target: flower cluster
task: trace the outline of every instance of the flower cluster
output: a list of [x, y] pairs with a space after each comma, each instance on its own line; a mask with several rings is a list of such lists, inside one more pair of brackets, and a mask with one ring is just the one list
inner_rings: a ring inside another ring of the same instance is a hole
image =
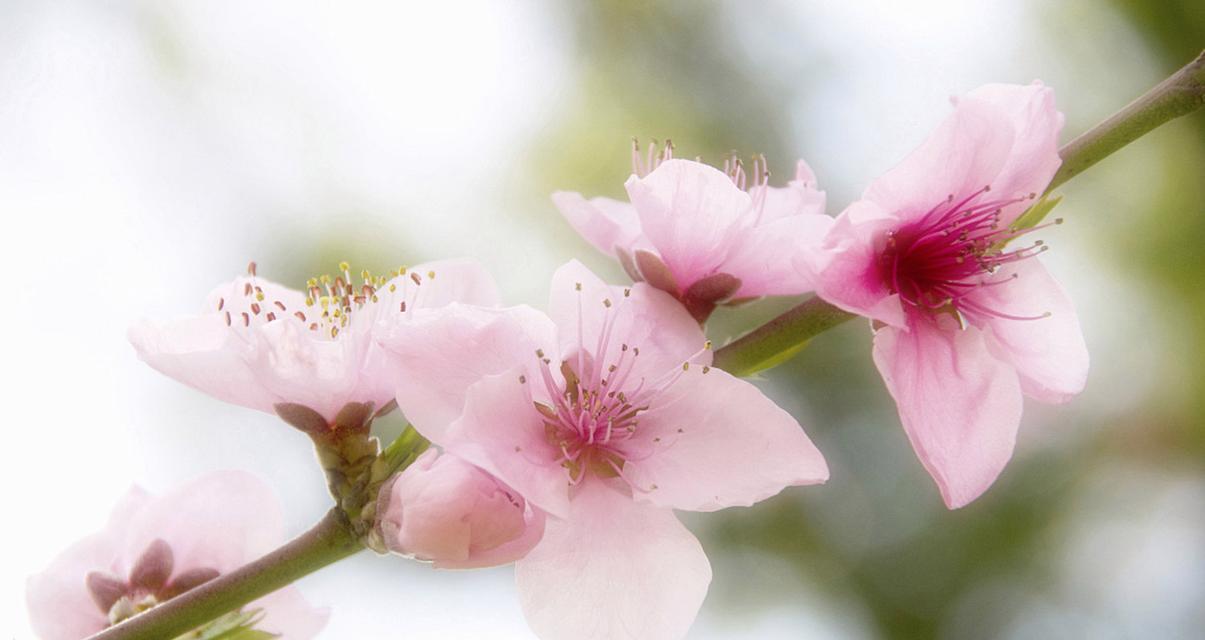
[[[585, 239], [621, 264], [634, 283], [611, 285], [574, 260], [553, 273], [547, 307], [502, 306], [487, 270], [468, 260], [429, 263], [380, 277], [341, 268], [294, 291], [250, 273], [214, 290], [200, 316], [134, 326], [129, 338], [148, 365], [227, 402], [275, 413], [330, 447], [324, 467], [339, 476], [339, 503], [370, 523], [364, 544], [448, 569], [515, 563], [521, 607], [541, 638], [682, 638], [707, 593], [712, 571], [699, 543], [674, 514], [752, 505], [793, 486], [825, 483], [830, 475], [824, 459], [795, 419], [750, 383], [714, 366], [704, 325], [717, 306], [765, 296], [810, 294], [871, 321], [875, 361], [914, 449], [951, 509], [968, 504], [991, 486], [1012, 454], [1025, 394], [1044, 402], [1063, 402], [1083, 389], [1088, 361], [1073, 306], [1038, 260], [1047, 245], [1025, 239], [1042, 226], [1023, 216], [1058, 169], [1057, 139], [1063, 121], [1048, 87], [987, 85], [955, 101], [953, 112], [921, 147], [834, 218], [825, 214], [825, 194], [803, 160], [785, 187], [771, 187], [766, 161], [729, 159], [722, 169], [672, 157], [672, 145], [633, 151], [633, 174], [625, 185], [631, 203], [559, 191], [552, 200]], [[155, 503], [133, 494], [109, 529], [74, 548], [29, 584], [30, 608], [44, 638], [81, 638], [236, 567], [266, 537], [252, 533], [272, 507], [250, 505], [262, 493], [242, 476], [201, 482]], [[336, 447], [354, 413], [354, 427], [366, 432], [373, 416], [396, 406], [436, 449], [393, 467], [374, 442]], [[284, 617], [275, 607], [298, 606], [295, 594], [284, 592], [249, 606], [259, 627], [292, 638], [310, 637], [323, 618], [310, 610]]]

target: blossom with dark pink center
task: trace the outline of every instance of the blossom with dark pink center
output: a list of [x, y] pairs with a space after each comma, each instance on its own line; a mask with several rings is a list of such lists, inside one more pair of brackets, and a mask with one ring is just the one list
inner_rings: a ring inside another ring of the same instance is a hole
[[488, 309], [455, 304], [424, 312], [379, 334], [399, 373], [398, 405], [419, 431], [447, 451], [484, 469], [550, 515], [543, 538], [516, 566], [522, 605], [531, 625], [542, 638], [677, 638], [683, 636], [696, 614], [710, 582], [710, 567], [696, 539], [678, 521], [671, 509], [702, 511], [749, 505], [778, 493], [786, 486], [820, 483], [828, 478], [826, 463], [795, 420], [750, 384], [709, 366], [711, 351], [696, 321], [670, 296], [642, 282], [626, 289], [607, 285], [581, 265], [572, 261], [554, 274], [549, 316], [527, 307]]
[[441, 306], [453, 301], [485, 305], [497, 304], [498, 298], [493, 280], [481, 265], [464, 259], [426, 263], [393, 272], [389, 277], [363, 272], [357, 278], [343, 262], [337, 275], [311, 279], [304, 290], [291, 289], [257, 276], [253, 262], [248, 274], [212, 291], [201, 314], [165, 322], [145, 320], [131, 328], [128, 337], [142, 359], [160, 372], [220, 399], [262, 411], [275, 412], [277, 405], [303, 405], [330, 421], [349, 403], [369, 403], [379, 411], [392, 403], [394, 382], [389, 376], [371, 332], [380, 320], [405, 318], [414, 309]]
[[802, 159], [797, 163], [795, 176], [784, 189], [768, 187], [769, 175], [764, 158], [756, 158], [749, 175], [740, 161], [732, 157], [721, 171], [700, 162], [670, 158], [672, 148], [668, 142], [660, 156], [650, 147], [647, 157], [641, 157], [638, 147], [634, 149], [633, 173], [625, 185], [632, 204], [604, 198], [587, 199], [575, 192], [554, 192], [553, 201], [577, 231], [598, 249], [617, 258], [634, 281], [644, 281], [678, 298], [698, 321], [703, 322], [719, 303], [773, 295], [796, 295], [813, 290], [812, 279], [792, 267], [792, 258], [815, 246], [833, 220], [824, 214], [825, 193], [816, 189], [816, 177]]
[[870, 186], [862, 198], [838, 217], [818, 251], [803, 258], [800, 271], [817, 274], [817, 293], [828, 302], [875, 320], [874, 360], [898, 406], [903, 425], [918, 456], [937, 483], [947, 505], [955, 509], [975, 499], [993, 483], [1013, 453], [1024, 394], [1045, 402], [1063, 402], [1083, 390], [1089, 360], [1074, 307], [1036, 257], [1047, 249], [1041, 240], [1027, 242], [1028, 235], [1042, 227], [1017, 226], [1017, 219], [1045, 189], [1059, 165], [1057, 139], [1063, 122], [1050, 89], [1036, 83], [1026, 86], [988, 84], [957, 100], [952, 113], [917, 151]]
[[[274, 549], [285, 540], [282, 514], [276, 496], [259, 478], [242, 472], [215, 472], [201, 477], [157, 498], [137, 488], [131, 490], [114, 510], [105, 528], [67, 548], [46, 570], [27, 579], [26, 598], [33, 630], [41, 640], [80, 640], [243, 565]], [[245, 606], [247, 612], [259, 611], [254, 628], [279, 635], [286, 640], [314, 638], [326, 623], [328, 612], [310, 606], [295, 588], [287, 587]]]

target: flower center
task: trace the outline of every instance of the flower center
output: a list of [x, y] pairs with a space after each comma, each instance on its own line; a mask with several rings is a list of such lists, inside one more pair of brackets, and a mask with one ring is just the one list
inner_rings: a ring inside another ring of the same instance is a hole
[[[223, 314], [227, 326], [247, 329], [292, 315], [311, 331], [330, 339], [336, 339], [352, 322], [357, 313], [363, 314], [366, 307], [376, 307], [383, 292], [396, 293], [398, 286], [397, 279], [407, 276], [416, 286], [409, 302], [404, 295], [397, 310], [402, 313], [415, 306], [423, 277], [402, 267], [386, 275], [375, 275], [367, 270], [361, 271], [359, 279], [353, 278], [348, 262], [341, 262], [335, 276], [325, 274], [308, 279], [304, 292], [304, 302], [277, 299], [266, 292], [257, 282], [257, 269], [255, 261], [248, 265], [248, 277], [235, 299], [219, 298], [216, 311]], [[426, 279], [435, 278], [435, 272], [427, 272]]]
[[1050, 225], [1062, 223], [1061, 218], [1051, 223], [1026, 229], [1019, 229], [1001, 224], [1002, 208], [1034, 198], [1034, 194], [1024, 197], [994, 200], [986, 197], [991, 188], [986, 186], [958, 203], [951, 195], [920, 218], [888, 233], [885, 246], [879, 257], [880, 274], [893, 293], [897, 293], [905, 304], [927, 313], [951, 313], [962, 319], [968, 316], [987, 316], [1020, 320], [1036, 320], [1050, 315], [1016, 316], [987, 306], [980, 297], [973, 296], [979, 289], [1011, 282], [1017, 275], [1006, 276], [998, 274], [1003, 266], [1034, 257], [1048, 249], [1041, 240], [1020, 248], [1007, 249], [1007, 244], [1014, 239]]
[[211, 568], [196, 568], [184, 571], [174, 576], [174, 555], [170, 546], [160, 538], [150, 543], [135, 562], [124, 579], [104, 571], [94, 571], [87, 574], [85, 583], [91, 597], [100, 610], [107, 615], [110, 626], [120, 622], [217, 577], [220, 572]]
[[[582, 312], [581, 283], [575, 285], [579, 295], [579, 331], [577, 352], [558, 366], [565, 382], [559, 383], [552, 373], [551, 362], [543, 350], [537, 350], [540, 374], [552, 404], [533, 403], [543, 421], [545, 439], [560, 453], [559, 462], [568, 472], [570, 484], [578, 484], [589, 471], [602, 478], [622, 477], [626, 462], [645, 459], [651, 452], [650, 447], [662, 446], [661, 438], [641, 439], [640, 416], [649, 410], [658, 395], [673, 385], [690, 366], [690, 362], [712, 346], [709, 341], [681, 366], [652, 381], [634, 373], [640, 357], [640, 348], [615, 338], [614, 330], [619, 311], [608, 297], [602, 301], [606, 313], [597, 343], [591, 349], [585, 344], [583, 324], [580, 320]], [[623, 289], [623, 305], [631, 295], [631, 289]]]

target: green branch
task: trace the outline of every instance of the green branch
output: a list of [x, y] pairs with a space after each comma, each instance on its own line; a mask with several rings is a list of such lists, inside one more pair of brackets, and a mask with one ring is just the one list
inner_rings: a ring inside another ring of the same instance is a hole
[[[1048, 186], [1047, 193], [1129, 143], [1165, 123], [1205, 106], [1205, 51], [1200, 56], [1114, 115], [1059, 149], [1063, 163]], [[812, 298], [792, 308], [742, 337], [716, 351], [713, 365], [739, 376], [746, 376], [771, 368], [788, 360], [804, 348], [811, 338], [855, 316], [816, 298]]]
[[1101, 160], [1163, 124], [1205, 106], [1205, 51], [1197, 58], [1112, 116], [1062, 147], [1059, 152], [1063, 162], [1047, 189], [1048, 193]]
[[255, 561], [229, 573], [216, 578], [92, 636], [87, 640], [162, 640], [179, 636], [294, 582], [300, 578], [357, 552], [364, 548], [350, 528], [343, 513], [337, 509], [333, 509], [307, 532]]

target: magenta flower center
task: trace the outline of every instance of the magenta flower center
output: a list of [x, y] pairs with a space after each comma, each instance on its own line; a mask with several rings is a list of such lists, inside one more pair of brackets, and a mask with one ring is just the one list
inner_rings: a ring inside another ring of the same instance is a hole
[[885, 245], [879, 257], [880, 274], [893, 293], [898, 293], [905, 305], [929, 313], [954, 313], [960, 316], [987, 316], [1023, 320], [1037, 319], [1045, 316], [1015, 316], [985, 305], [982, 299], [973, 295], [981, 288], [1005, 284], [1016, 277], [999, 274], [1003, 266], [1033, 257], [1048, 249], [1041, 240], [1020, 248], [1008, 249], [1007, 245], [1011, 240], [1049, 225], [1020, 230], [1001, 223], [1002, 208], [1034, 197], [995, 200], [985, 197], [991, 188], [985, 187], [959, 202], [955, 202], [952, 195], [923, 216], [888, 233]]
[[[641, 419], [660, 394], [672, 386], [690, 366], [690, 361], [710, 347], [710, 343], [680, 366], [652, 381], [633, 374], [640, 356], [640, 348], [613, 337], [617, 314], [609, 299], [605, 299], [606, 319], [596, 344], [587, 346], [579, 328], [579, 343], [575, 354], [559, 365], [564, 380], [561, 384], [552, 373], [551, 361], [542, 350], [537, 351], [541, 376], [551, 404], [536, 402], [535, 406], [543, 421], [545, 439], [560, 453], [559, 462], [567, 470], [571, 484], [577, 484], [589, 471], [600, 477], [622, 477], [625, 462], [646, 459], [654, 450], [667, 445], [660, 436], [643, 437]], [[630, 297], [631, 290], [624, 289], [624, 298]]]

